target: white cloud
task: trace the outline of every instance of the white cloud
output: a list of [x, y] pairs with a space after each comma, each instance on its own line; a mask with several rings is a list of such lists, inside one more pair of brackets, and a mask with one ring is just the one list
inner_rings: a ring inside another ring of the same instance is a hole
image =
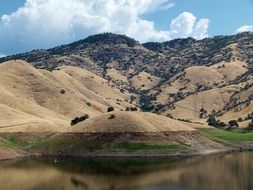
[[81, 39], [93, 34], [104, 32], [111, 32], [125, 34], [142, 42], [151, 41], [163, 41], [181, 37], [192, 37], [200, 39], [208, 36], [207, 32], [209, 19], [202, 19], [198, 20], [192, 13], [186, 12], [181, 14], [171, 22], [168, 30], [158, 31], [155, 27], [155, 22], [144, 19], [143, 15], [153, 11], [157, 11], [163, 9], [169, 9], [175, 5], [169, 0], [81, 0], [27, 0], [24, 6], [11, 14], [2, 16], [0, 20], [0, 42], [5, 45], [0, 46], [0, 51], [6, 54], [10, 54], [18, 52], [30, 50], [36, 48], [47, 48]]
[[253, 31], [253, 25], [244, 25], [246, 26], [242, 26], [236, 30], [236, 33], [240, 33], [249, 31]]
[[170, 25], [170, 29], [169, 34], [170, 32], [170, 38], [185, 37], [189, 37], [189, 36], [193, 37], [197, 39], [201, 39], [207, 37], [208, 37], [207, 28], [208, 30], [209, 20], [207, 19], [200, 19], [198, 22], [197, 19], [192, 13], [188, 12], [184, 12], [181, 14], [176, 18], [172, 20]]

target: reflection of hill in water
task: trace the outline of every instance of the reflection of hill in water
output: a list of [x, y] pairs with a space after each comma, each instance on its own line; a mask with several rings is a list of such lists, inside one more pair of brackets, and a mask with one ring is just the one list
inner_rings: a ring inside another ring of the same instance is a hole
[[251, 153], [240, 153], [236, 154], [219, 155], [200, 158], [194, 158], [181, 161], [163, 161], [149, 160], [116, 161], [72, 160], [60, 160], [58, 164], [53, 164], [53, 159], [50, 159], [41, 161], [29, 160], [13, 162], [5, 162], [0, 165], [0, 176], [1, 190], [45, 190], [49, 189], [60, 190], [64, 189], [68, 190], [85, 189], [89, 190], [124, 189], [138, 189], [145, 190], [151, 187], [158, 187], [154, 189], [166, 190], [173, 186], [176, 189], [185, 190], [177, 187], [183, 187], [190, 190], [209, 190], [228, 189], [232, 190], [245, 189], [253, 189], [253, 185], [251, 182], [251, 177], [253, 173], [253, 167], [252, 165], [253, 157]]

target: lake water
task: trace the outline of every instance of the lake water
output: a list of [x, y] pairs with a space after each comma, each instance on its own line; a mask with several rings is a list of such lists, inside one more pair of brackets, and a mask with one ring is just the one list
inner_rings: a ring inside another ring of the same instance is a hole
[[253, 153], [249, 152], [247, 153], [237, 153], [220, 155], [216, 155], [179, 160], [103, 160], [65, 159], [57, 159], [57, 164], [55, 158], [39, 159], [32, 159], [0, 162], [0, 189], [3, 190], [227, 190], [253, 190]]

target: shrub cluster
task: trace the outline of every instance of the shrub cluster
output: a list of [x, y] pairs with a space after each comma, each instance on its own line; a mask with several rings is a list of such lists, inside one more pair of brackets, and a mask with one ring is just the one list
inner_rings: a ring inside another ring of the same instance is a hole
[[71, 121], [70, 125], [73, 126], [79, 123], [80, 122], [81, 122], [89, 118], [89, 115], [87, 114], [84, 115], [80, 117], [77, 117], [71, 120]]
[[126, 107], [125, 111], [138, 111], [138, 108], [136, 107]]
[[114, 107], [110, 107], [112, 106], [108, 107], [107, 112], [111, 112], [114, 111]]
[[226, 123], [225, 123], [217, 119], [212, 115], [210, 115], [207, 121], [208, 123], [208, 125], [218, 128], [224, 128], [228, 126], [227, 130], [228, 129], [237, 128], [239, 127], [238, 121], [237, 123], [237, 120], [230, 120], [227, 125]]
[[217, 120], [213, 115], [210, 115], [207, 121], [208, 123], [208, 125], [218, 128], [222, 128], [226, 127], [226, 124], [225, 123], [220, 121], [221, 120]]
[[113, 119], [117, 117], [113, 114], [111, 115], [110, 115], [108, 119]]

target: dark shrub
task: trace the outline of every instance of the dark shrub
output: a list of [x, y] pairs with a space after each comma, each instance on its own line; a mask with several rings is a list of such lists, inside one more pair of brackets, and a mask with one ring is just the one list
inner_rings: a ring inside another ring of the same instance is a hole
[[89, 118], [89, 115], [88, 114], [84, 114], [86, 115], [82, 116], [79, 118], [80, 122], [85, 120]]
[[174, 119], [173, 118], [173, 117], [169, 112], [166, 116], [166, 117]]
[[80, 122], [84, 121], [89, 118], [89, 115], [87, 114], [84, 115], [80, 117], [77, 117], [72, 120], [71, 121], [70, 125], [73, 126], [79, 123]]
[[127, 111], [138, 111], [138, 108], [136, 107], [128, 107], [124, 110]]
[[89, 102], [87, 102], [86, 105], [88, 105], [90, 107], [93, 105]]
[[248, 124], [248, 128], [246, 129], [251, 130], [253, 129], [253, 118], [252, 118], [250, 123]]
[[231, 120], [227, 123], [229, 124], [229, 128], [230, 128], [237, 127], [235, 128], [239, 127], [239, 126], [236, 120]]
[[60, 93], [63, 94], [65, 94], [66, 91], [63, 89], [61, 89]]
[[253, 129], [253, 123], [252, 122], [248, 124], [248, 129]]
[[218, 120], [216, 120], [216, 118], [212, 115], [210, 115], [207, 121], [208, 123], [208, 125], [218, 128], [222, 128], [226, 127], [226, 124], [225, 123]]
[[113, 119], [117, 117], [113, 114], [111, 115], [110, 116], [108, 119]]
[[108, 107], [107, 112], [111, 112], [114, 111], [114, 107]]
[[216, 118], [212, 115], [210, 117], [209, 115], [208, 121], [207, 119], [208, 125], [213, 126], [214, 126], [218, 123], [217, 122]]
[[132, 107], [131, 106], [130, 111], [138, 111], [138, 108], [136, 107]]

